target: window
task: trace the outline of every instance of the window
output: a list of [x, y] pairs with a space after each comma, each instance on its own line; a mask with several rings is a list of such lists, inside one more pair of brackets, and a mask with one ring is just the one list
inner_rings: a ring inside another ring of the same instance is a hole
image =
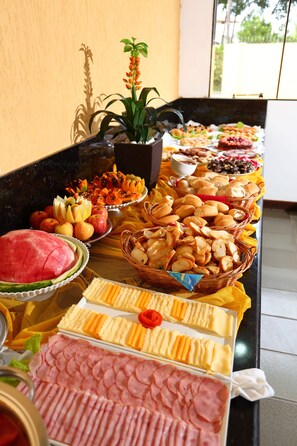
[[297, 99], [297, 0], [216, 0], [215, 6], [212, 54], [212, 63], [210, 93], [210, 97], [238, 97], [253, 98], [262, 97], [266, 99]]

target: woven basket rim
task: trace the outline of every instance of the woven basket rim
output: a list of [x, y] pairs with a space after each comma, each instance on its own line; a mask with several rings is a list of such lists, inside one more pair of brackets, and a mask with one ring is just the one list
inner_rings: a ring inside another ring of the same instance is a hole
[[[237, 223], [231, 227], [226, 226], [206, 225], [208, 228], [215, 230], [224, 230], [228, 232], [236, 232], [244, 229], [245, 226], [251, 222], [253, 217], [253, 213], [249, 211], [250, 210], [240, 205], [229, 203], [234, 208], [244, 211], [246, 215], [245, 219]], [[161, 222], [152, 215], [152, 209], [158, 205], [158, 203], [153, 204], [148, 201], [146, 201], [143, 206], [145, 212], [147, 216], [151, 221], [153, 223], [159, 226], [165, 227], [168, 225]], [[174, 215], [173, 213], [169, 215]]]
[[[241, 274], [247, 270], [253, 262], [254, 256], [256, 252], [256, 248], [247, 245], [238, 239], [235, 238], [234, 243], [240, 248], [244, 255], [244, 261], [236, 268], [231, 271], [220, 273], [219, 274], [203, 275], [202, 282], [210, 281], [213, 283], [214, 281], [232, 277]], [[132, 236], [137, 239], [137, 238], [142, 236], [144, 229], [134, 232], [128, 230], [124, 230], [121, 234], [121, 244], [123, 256], [137, 269], [146, 272], [150, 271], [156, 274], [160, 274], [161, 272], [163, 276], [167, 271], [163, 269], [156, 269], [149, 266], [141, 264], [135, 261], [130, 254], [128, 249], [130, 240]], [[159, 230], [160, 226], [158, 227], [150, 228], [150, 232], [151, 231]]]
[[[229, 200], [242, 201], [247, 201], [251, 199], [257, 199], [257, 197], [260, 197], [265, 184], [262, 180], [259, 184], [255, 183], [259, 188], [260, 189], [259, 191], [252, 194], [248, 197], [241, 197], [243, 198], [237, 197], [229, 197], [224, 195], [220, 196], [226, 198], [226, 200], [231, 201]], [[199, 193], [192, 187], [189, 191], [182, 191], [172, 184], [171, 185], [171, 186], [176, 193], [182, 196], [189, 194], [193, 194], [199, 197]], [[171, 177], [170, 180], [172, 183], [178, 179], [179, 178]], [[214, 195], [213, 197], [218, 197], [218, 195]]]

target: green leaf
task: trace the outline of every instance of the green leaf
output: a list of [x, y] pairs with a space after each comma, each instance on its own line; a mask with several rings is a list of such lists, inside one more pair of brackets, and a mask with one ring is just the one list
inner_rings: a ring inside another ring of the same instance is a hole
[[[119, 93], [114, 93], [112, 94], [108, 95], [104, 98], [104, 102], [105, 101], [111, 97], [114, 96], [118, 96], [118, 97], [123, 99], [126, 97]], [[108, 106], [104, 107], [107, 108], [107, 107]]]
[[39, 351], [42, 338], [42, 334], [41, 333], [37, 333], [28, 339], [25, 343], [25, 349], [31, 351], [33, 354]]
[[9, 366], [20, 369], [25, 372], [28, 372], [29, 370], [28, 364], [29, 360], [20, 360], [12, 359], [9, 364]]
[[141, 91], [139, 98], [139, 100], [142, 104], [145, 107], [147, 103], [147, 98], [150, 93], [150, 92], [155, 91], [158, 96], [160, 96], [158, 90], [154, 87], [144, 87]]
[[158, 113], [158, 119], [163, 115], [168, 113], [172, 113], [179, 117], [180, 122], [183, 126], [183, 130], [186, 131], [186, 127], [184, 121], [184, 119], [182, 113], [178, 110], [170, 107], [162, 110]]
[[108, 111], [104, 110], [99, 110], [95, 112], [90, 115], [88, 127], [89, 127], [89, 131], [91, 134], [92, 125], [94, 120], [96, 116], [102, 113], [108, 113]]
[[239, 121], [236, 126], [238, 128], [243, 128], [244, 127], [244, 123], [240, 121]]
[[18, 379], [11, 377], [0, 377], [0, 382], [3, 382], [10, 385], [14, 387], [17, 387], [19, 385], [20, 381]]
[[139, 48], [139, 50], [140, 54], [141, 54], [145, 57], [149, 56], [148, 55], [148, 50], [145, 48]]
[[130, 45], [125, 45], [124, 48], [124, 52], [128, 52], [132, 51], [133, 47]]
[[132, 44], [131, 40], [125, 38], [125, 39], [120, 40], [121, 43], [130, 44]]
[[147, 123], [150, 126], [156, 126], [157, 120], [157, 114], [158, 116], [156, 109], [153, 107], [146, 107]]

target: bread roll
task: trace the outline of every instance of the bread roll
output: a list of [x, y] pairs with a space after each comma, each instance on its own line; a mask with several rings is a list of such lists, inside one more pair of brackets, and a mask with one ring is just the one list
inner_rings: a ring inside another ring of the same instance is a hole
[[201, 199], [195, 195], [193, 194], [187, 194], [183, 197], [184, 199], [184, 200], [183, 204], [192, 205], [196, 207], [198, 207], [202, 205], [203, 203]]
[[168, 195], [167, 195], [163, 197], [162, 198], [159, 202], [159, 204], [163, 204], [165, 203], [171, 206], [172, 207], [174, 202], [174, 198]]
[[224, 186], [229, 184], [229, 178], [228, 176], [218, 175], [213, 178], [210, 179], [210, 182], [217, 187], [219, 187]]
[[254, 183], [251, 182], [244, 186], [244, 190], [246, 191], [247, 196], [252, 196], [250, 195], [258, 194], [260, 190], [258, 186]]
[[232, 185], [236, 183], [237, 184], [244, 186], [248, 184], [250, 182], [249, 179], [242, 177], [238, 178], [237, 178], [232, 181]]
[[194, 178], [196, 179], [190, 181], [190, 186], [194, 187], [195, 189], [199, 189], [203, 187], [211, 187], [211, 185], [209, 181], [198, 178]]
[[220, 212], [224, 213], [229, 211], [229, 206], [226, 204], [222, 202], [214, 200], [208, 200], [204, 203], [212, 206], [216, 206], [218, 210], [219, 214]]
[[193, 223], [199, 226], [205, 226], [207, 223], [207, 221], [201, 217], [200, 217], [193, 215], [194, 216], [189, 216], [183, 219], [183, 223], [187, 226], [190, 227], [190, 223]]
[[214, 221], [215, 226], [222, 226], [230, 228], [234, 227], [236, 224], [232, 216], [228, 215], [223, 215], [225, 216], [220, 216], [220, 218], [218, 219], [215, 218]]
[[215, 172], [209, 171], [204, 173], [204, 178], [206, 179], [210, 179], [216, 177], [218, 174]]
[[177, 181], [177, 186], [176, 184], [177, 189], [179, 189], [183, 191], [189, 191], [190, 189], [188, 181], [184, 179], [180, 179], [182, 180]]
[[195, 206], [189, 205], [184, 204], [175, 209], [175, 215], [177, 215], [182, 218], [184, 218], [194, 214], [195, 208]]
[[229, 197], [236, 198], [243, 198], [246, 196], [246, 192], [243, 186], [235, 185], [234, 186], [230, 185], [226, 187], [225, 191], [225, 195]]
[[158, 219], [159, 223], [163, 225], [168, 225], [176, 223], [181, 218], [177, 215], [169, 215]]
[[246, 215], [244, 211], [240, 209], [230, 209], [227, 214], [232, 216], [234, 220], [241, 221], [245, 219]]
[[218, 215], [218, 210], [216, 206], [213, 206], [205, 204], [199, 208], [196, 208], [194, 214], [195, 216], [202, 217], [213, 217], [217, 215]]
[[217, 193], [218, 189], [217, 187], [213, 187], [209, 186], [210, 187], [203, 187], [197, 190], [198, 195], [199, 194], [206, 195], [210, 195], [215, 196]]
[[153, 207], [151, 212], [153, 217], [157, 219], [159, 219], [165, 216], [170, 215], [172, 211], [172, 207], [168, 204], [166, 203], [161, 203], [154, 207]]

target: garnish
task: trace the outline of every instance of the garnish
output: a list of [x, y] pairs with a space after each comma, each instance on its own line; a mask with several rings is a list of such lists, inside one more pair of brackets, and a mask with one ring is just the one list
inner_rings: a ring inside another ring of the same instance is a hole
[[146, 328], [153, 328], [161, 325], [163, 319], [161, 314], [155, 310], [149, 309], [139, 313], [138, 318], [139, 322]]

